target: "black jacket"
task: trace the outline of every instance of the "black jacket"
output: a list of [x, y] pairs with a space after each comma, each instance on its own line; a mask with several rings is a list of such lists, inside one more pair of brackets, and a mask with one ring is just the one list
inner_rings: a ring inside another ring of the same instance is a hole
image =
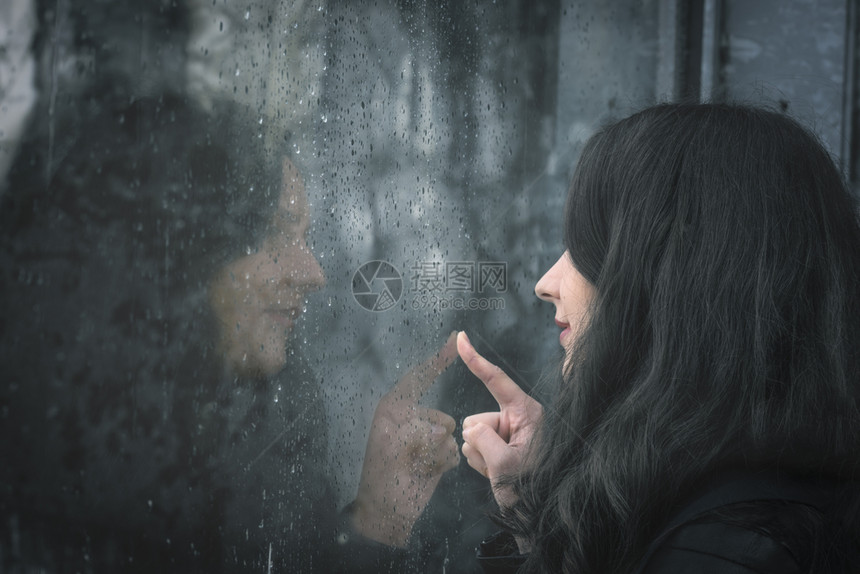
[[[673, 517], [649, 546], [634, 574], [770, 574], [847, 573], [860, 566], [857, 550], [858, 541], [850, 539], [849, 529], [844, 522], [846, 516], [856, 516], [856, 509], [846, 508], [845, 504], [857, 504], [858, 484], [832, 481], [806, 481], [770, 473], [744, 473], [724, 473], [687, 502]], [[487, 574], [515, 573], [527, 557], [518, 554], [512, 536], [501, 533], [484, 542], [478, 552], [479, 562]]]

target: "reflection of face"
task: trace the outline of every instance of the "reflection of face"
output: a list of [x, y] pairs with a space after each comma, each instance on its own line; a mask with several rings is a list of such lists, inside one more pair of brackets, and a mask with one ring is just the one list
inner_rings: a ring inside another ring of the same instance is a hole
[[593, 299], [595, 291], [593, 286], [583, 277], [573, 265], [567, 250], [550, 269], [540, 278], [535, 287], [535, 293], [539, 298], [554, 304], [556, 308], [555, 322], [562, 330], [560, 337], [560, 343], [568, 351], [582, 330], [588, 309]]
[[283, 164], [283, 184], [278, 206], [271, 222], [271, 230], [262, 242], [257, 251], [232, 261], [216, 272], [209, 289], [209, 300], [220, 326], [220, 348], [231, 370], [244, 375], [272, 375], [284, 367], [286, 360], [286, 340], [303, 307], [306, 294], [324, 285], [325, 279], [321, 268], [308, 247], [305, 236], [309, 226], [309, 207], [303, 182], [297, 168], [286, 158]]

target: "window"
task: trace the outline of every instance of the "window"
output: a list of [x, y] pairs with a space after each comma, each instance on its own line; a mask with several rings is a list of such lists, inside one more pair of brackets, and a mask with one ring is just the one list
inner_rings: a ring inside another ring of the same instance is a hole
[[[580, 147], [603, 122], [661, 99], [763, 97], [820, 126], [829, 145], [850, 169], [856, 162], [854, 131], [856, 13], [844, 3], [625, 0], [621, 2], [404, 0], [377, 2], [214, 0], [91, 2], [13, 0], [0, 7], [0, 146], [3, 293], [0, 414], [4, 468], [0, 557], [6, 568], [162, 568], [171, 563], [199, 569], [321, 571], [348, 536], [341, 509], [356, 497], [375, 407], [396, 381], [440, 347], [451, 330], [467, 330], [479, 350], [540, 397], [542, 375], [561, 362], [550, 310], [534, 297], [533, 284], [562, 252], [560, 209]], [[408, 520], [388, 526], [409, 533], [407, 563], [437, 571], [473, 571], [472, 550], [494, 527], [485, 517], [488, 492], [483, 478], [462, 464], [423, 488]], [[495, 408], [491, 397], [460, 363], [440, 375], [420, 402], [461, 421], [466, 415]], [[419, 440], [397, 434], [406, 427], [384, 427], [390, 441]]]

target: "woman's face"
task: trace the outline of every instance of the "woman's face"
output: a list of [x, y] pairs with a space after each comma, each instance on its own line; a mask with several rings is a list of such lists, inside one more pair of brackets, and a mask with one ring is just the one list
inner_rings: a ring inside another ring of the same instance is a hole
[[573, 265], [567, 250], [541, 278], [535, 286], [535, 293], [540, 299], [553, 303], [556, 309], [555, 318], [556, 325], [562, 329], [560, 336], [560, 342], [566, 351], [570, 350], [577, 337], [581, 334], [589, 307], [594, 297], [595, 289], [578, 271]]
[[305, 236], [309, 226], [309, 206], [302, 178], [291, 161], [284, 159], [282, 190], [277, 209], [270, 224], [271, 229], [256, 252], [241, 257], [224, 266], [215, 275], [209, 289], [209, 300], [220, 326], [220, 349], [232, 371], [244, 375], [271, 375], [283, 368], [286, 362], [286, 342], [296, 320], [302, 311], [307, 293], [323, 286], [325, 279], [320, 265], [308, 247]]

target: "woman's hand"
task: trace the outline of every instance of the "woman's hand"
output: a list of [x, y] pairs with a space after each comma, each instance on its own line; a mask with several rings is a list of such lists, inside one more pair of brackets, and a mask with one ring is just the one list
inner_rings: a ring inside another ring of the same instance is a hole
[[481, 380], [498, 403], [500, 410], [496, 412], [486, 412], [467, 417], [463, 423], [463, 453], [469, 465], [490, 480], [497, 503], [503, 508], [511, 505], [515, 500], [510, 488], [497, 487], [496, 481], [499, 476], [515, 475], [521, 471], [524, 457], [532, 436], [542, 416], [542, 406], [527, 394], [497, 366], [489, 362], [474, 349], [465, 332], [459, 332], [457, 339], [457, 351], [469, 370]]
[[379, 402], [371, 426], [357, 497], [353, 504], [352, 522], [357, 532], [363, 536], [393, 546], [405, 546], [414, 524], [428, 502], [443, 473], [455, 466], [459, 460], [458, 447], [452, 434], [456, 426], [455, 419], [437, 410], [418, 406], [418, 401], [436, 379], [456, 358], [456, 340], [453, 332], [439, 352], [407, 373]]

